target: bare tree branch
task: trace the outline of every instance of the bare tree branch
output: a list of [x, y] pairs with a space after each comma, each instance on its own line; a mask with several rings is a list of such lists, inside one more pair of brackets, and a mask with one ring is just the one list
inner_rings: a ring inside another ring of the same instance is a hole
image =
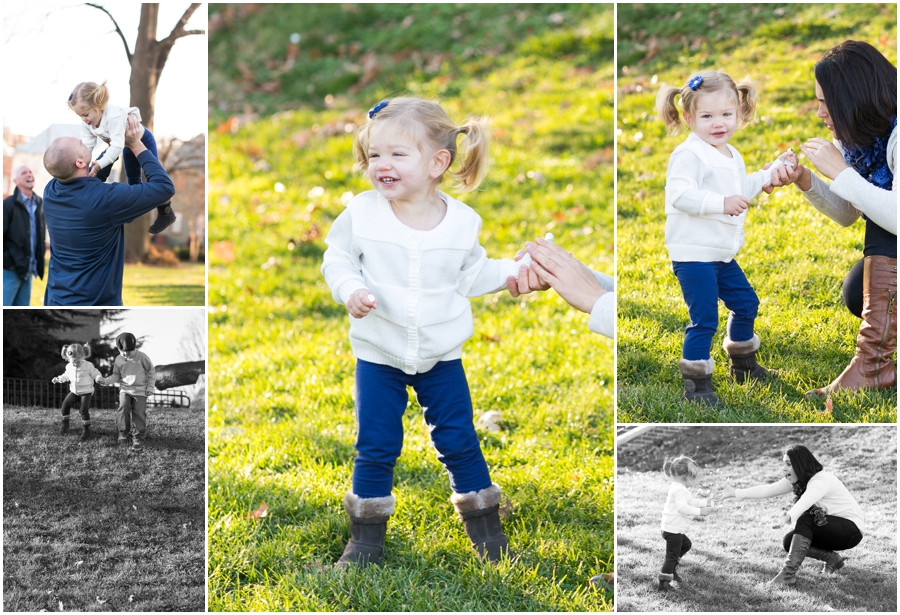
[[167, 37], [159, 42], [162, 43], [174, 44], [174, 41], [185, 36], [192, 35], [201, 35], [206, 33], [205, 30], [186, 30], [184, 29], [187, 22], [200, 5], [200, 3], [192, 3], [186, 10], [173, 29]]
[[132, 60], [132, 53], [129, 48], [127, 41], [123, 33], [118, 24], [110, 12], [103, 7], [99, 5], [91, 3], [85, 3], [86, 5], [97, 9], [105, 13], [113, 23], [116, 31], [121, 39], [124, 46], [127, 58], [130, 65]]

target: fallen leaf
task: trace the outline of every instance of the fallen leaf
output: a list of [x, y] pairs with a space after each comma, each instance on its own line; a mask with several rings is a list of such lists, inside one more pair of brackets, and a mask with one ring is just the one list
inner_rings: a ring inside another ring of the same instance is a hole
[[59, 601], [58, 606], [59, 606], [59, 610], [62, 611], [64, 610], [64, 606], [62, 601]]
[[129, 595], [128, 601], [131, 602], [133, 602], [133, 597], [134, 599], [133, 595]]
[[825, 404], [824, 404], [826, 412], [830, 414], [833, 412], [833, 404], [831, 396], [829, 395], [826, 399]]
[[249, 513], [249, 518], [254, 519], [260, 519], [266, 517], [268, 511], [268, 507], [263, 501], [257, 510], [253, 511], [254, 512]]
[[83, 560], [76, 562], [75, 565], [77, 567], [82, 565], [83, 564]]
[[220, 241], [213, 244], [213, 253], [217, 259], [223, 262], [232, 262], [236, 259], [234, 244], [229, 241]]
[[104, 604], [108, 601], [101, 599], [98, 595], [96, 598], [97, 603], [100, 604]]

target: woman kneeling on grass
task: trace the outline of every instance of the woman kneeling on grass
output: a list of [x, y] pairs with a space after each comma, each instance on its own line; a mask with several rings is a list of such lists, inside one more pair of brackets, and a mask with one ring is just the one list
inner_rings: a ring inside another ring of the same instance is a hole
[[729, 485], [722, 491], [721, 498], [752, 499], [768, 498], [793, 492], [795, 496], [794, 503], [787, 513], [781, 515], [772, 527], [779, 528], [789, 523], [794, 528], [784, 536], [783, 545], [788, 554], [778, 575], [770, 581], [770, 585], [796, 585], [798, 570], [806, 557], [825, 562], [822, 572], [833, 573], [844, 567], [844, 559], [834, 551], [849, 550], [859, 544], [863, 537], [864, 514], [859, 505], [841, 481], [831, 473], [824, 470], [822, 465], [804, 445], [794, 445], [787, 449], [783, 457], [785, 476], [776, 483], [737, 490]]
[[863, 256], [852, 268], [843, 282], [843, 299], [849, 311], [862, 319], [856, 342], [855, 355], [844, 371], [829, 385], [807, 392], [808, 397], [823, 397], [839, 389], [883, 389], [896, 387], [897, 379], [892, 357], [896, 349], [897, 235], [896, 159], [897, 155], [897, 70], [876, 48], [864, 42], [848, 40], [829, 51], [815, 66], [817, 113], [834, 137], [834, 144], [818, 137], [809, 140], [800, 148], [820, 173], [833, 181], [829, 185], [801, 165], [777, 168], [773, 174], [773, 186], [794, 183], [813, 206], [842, 226], [850, 226], [862, 215], [866, 223]]

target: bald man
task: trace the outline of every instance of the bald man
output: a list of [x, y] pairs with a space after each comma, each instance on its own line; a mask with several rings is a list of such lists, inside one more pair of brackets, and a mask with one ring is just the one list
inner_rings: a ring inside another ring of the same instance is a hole
[[22, 165], [13, 172], [14, 193], [3, 200], [3, 306], [30, 306], [32, 279], [36, 275], [43, 279], [44, 271], [45, 237], [45, 226], [41, 197], [33, 192], [35, 182], [33, 173], [29, 167]]
[[130, 119], [125, 135], [125, 144], [137, 158], [147, 179], [144, 183], [133, 185], [103, 183], [104, 176], [90, 177], [91, 153], [78, 138], [61, 137], [54, 140], [44, 154], [43, 165], [53, 177], [44, 191], [44, 212], [50, 240], [50, 261], [44, 306], [121, 306], [124, 263], [124, 225], [170, 200], [175, 192], [173, 183], [157, 160], [140, 141], [140, 124]]

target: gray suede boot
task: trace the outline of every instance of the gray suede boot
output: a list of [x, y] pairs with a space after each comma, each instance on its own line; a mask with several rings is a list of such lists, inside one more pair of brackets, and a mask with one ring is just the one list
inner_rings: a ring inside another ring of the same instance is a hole
[[718, 407], [722, 405], [715, 393], [712, 386], [712, 375], [714, 368], [714, 362], [712, 358], [705, 360], [689, 360], [682, 358], [679, 362], [678, 368], [684, 380], [684, 399], [691, 402]]
[[670, 585], [674, 581], [673, 574], [659, 573], [658, 578], [658, 590], [666, 592], [674, 588]]
[[844, 559], [838, 553], [810, 546], [807, 552], [807, 557], [824, 562], [824, 566], [821, 572], [825, 573], [834, 574], [839, 570], [844, 567]]
[[481, 559], [496, 562], [500, 560], [502, 555], [512, 556], [509, 551], [508, 542], [503, 530], [499, 515], [499, 506], [501, 495], [500, 489], [495, 483], [489, 487], [480, 491], [461, 494], [455, 493], [451, 496], [451, 500], [457, 512], [463, 521], [466, 533]]
[[749, 380], [766, 380], [777, 375], [774, 371], [768, 370], [757, 362], [755, 356], [760, 347], [760, 338], [755, 334], [750, 340], [738, 342], [733, 341], [727, 336], [723, 343], [723, 348], [731, 361], [729, 371], [739, 384]]
[[344, 502], [345, 509], [350, 518], [350, 538], [342, 555], [336, 563], [335, 567], [342, 568], [352, 565], [358, 565], [361, 569], [370, 564], [378, 563], [382, 558], [383, 546], [386, 534], [387, 520], [394, 511], [395, 501], [394, 495], [376, 498], [361, 498], [349, 490], [345, 495]]

